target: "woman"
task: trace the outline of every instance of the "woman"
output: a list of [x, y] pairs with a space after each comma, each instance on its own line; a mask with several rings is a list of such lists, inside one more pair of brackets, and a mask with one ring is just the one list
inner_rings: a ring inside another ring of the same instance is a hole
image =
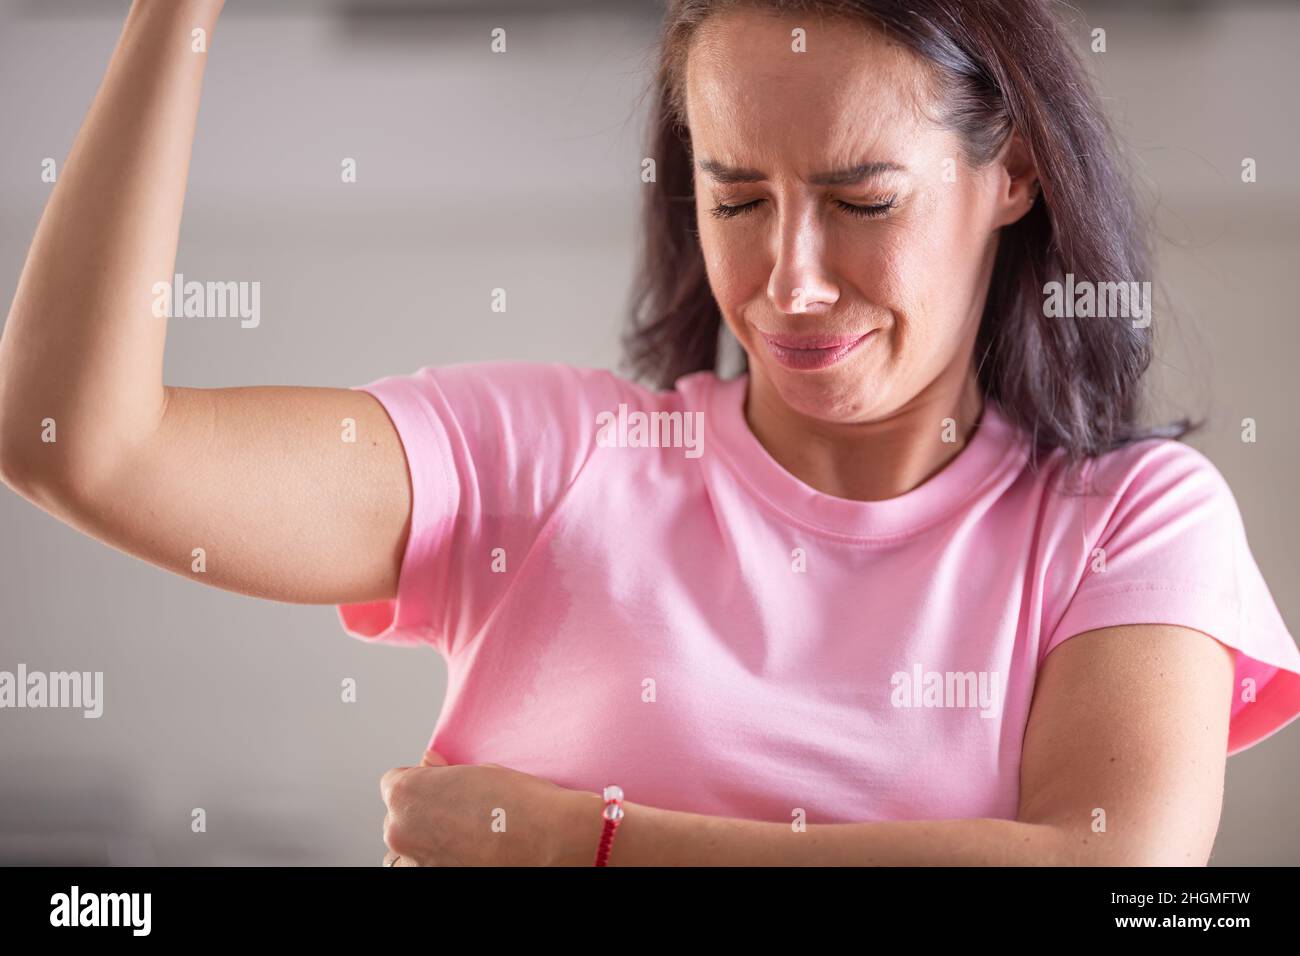
[[[1205, 864], [1218, 826], [1225, 758], [1274, 732], [1300, 713], [1300, 657], [1251, 555], [1231, 489], [1201, 453], [1136, 423], [1153, 322], [1140, 294], [1063, 317], [1048, 304], [1053, 282], [1100, 292], [1149, 280], [1141, 229], [1092, 94], [1042, 2], [669, 3], [657, 89], [646, 265], [630, 355], [657, 390], [593, 369], [511, 362], [428, 367], [354, 388], [185, 389], [161, 384], [164, 324], [149, 312], [153, 282], [171, 275], [204, 59], [189, 46], [193, 28], [213, 29], [220, 2], [135, 2], [117, 53], [36, 234], [0, 348], [0, 458], [8, 484], [64, 521], [145, 560], [224, 588], [280, 600], [338, 604], [346, 630], [364, 639], [436, 648], [448, 661], [449, 689], [424, 765], [384, 776], [389, 864], [590, 863], [602, 829], [600, 788], [617, 783], [627, 796], [609, 863]], [[743, 347], [747, 373], [725, 381], [715, 373], [722, 325]]]

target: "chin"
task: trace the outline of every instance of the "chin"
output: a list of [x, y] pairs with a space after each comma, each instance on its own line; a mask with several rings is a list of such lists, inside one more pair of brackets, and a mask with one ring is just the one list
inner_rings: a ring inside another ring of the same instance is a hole
[[872, 388], [868, 377], [869, 372], [850, 361], [842, 368], [825, 369], [814, 373], [792, 371], [779, 366], [774, 368], [765, 365], [763, 371], [773, 391], [788, 408], [803, 416], [828, 423], [843, 424], [869, 419], [880, 403], [881, 396]]

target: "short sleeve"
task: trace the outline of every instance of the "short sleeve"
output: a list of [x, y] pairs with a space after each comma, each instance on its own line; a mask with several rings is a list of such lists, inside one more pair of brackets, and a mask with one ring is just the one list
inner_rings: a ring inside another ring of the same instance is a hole
[[1123, 454], [1113, 453], [1096, 467], [1097, 483], [1107, 494], [1088, 498], [1085, 534], [1090, 543], [1082, 579], [1040, 653], [1039, 663], [1058, 645], [1073, 636], [1098, 628], [1135, 624], [1167, 624], [1193, 628], [1211, 636], [1237, 653], [1227, 754], [1237, 753], [1278, 731], [1300, 715], [1300, 654], [1250, 549], [1239, 507], [1226, 480], [1204, 454], [1177, 441], [1150, 440]]
[[398, 434], [405, 454], [412, 493], [410, 530], [405, 545], [396, 596], [391, 600], [337, 606], [344, 632], [364, 640], [402, 646], [431, 646], [445, 654], [453, 653], [460, 638], [473, 630], [510, 581], [510, 575], [492, 573], [496, 556], [516, 563], [531, 547], [552, 509], [575, 480], [595, 443], [595, 411], [610, 404], [616, 391], [612, 373], [554, 363], [484, 362], [420, 368], [412, 374], [388, 376], [354, 388], [370, 393], [383, 405]]

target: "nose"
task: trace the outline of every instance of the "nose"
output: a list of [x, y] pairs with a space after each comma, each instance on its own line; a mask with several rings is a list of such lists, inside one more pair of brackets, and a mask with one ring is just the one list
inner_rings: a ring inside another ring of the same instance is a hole
[[782, 215], [778, 226], [777, 251], [767, 290], [770, 300], [784, 313], [793, 315], [825, 311], [838, 300], [839, 291], [827, 262], [828, 249], [826, 236], [815, 210]]

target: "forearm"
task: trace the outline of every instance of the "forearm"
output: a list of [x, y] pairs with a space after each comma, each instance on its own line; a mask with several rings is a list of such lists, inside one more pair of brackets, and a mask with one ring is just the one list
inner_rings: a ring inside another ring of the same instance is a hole
[[[673, 811], [625, 802], [625, 816], [618, 828], [609, 859], [610, 866], [912, 866], [945, 865], [993, 866], [1076, 865], [1087, 860], [1082, 836], [1070, 835], [1054, 826], [995, 819], [809, 824], [801, 833], [785, 823], [770, 823]], [[600, 795], [582, 793], [574, 801], [570, 844], [575, 849], [564, 862], [591, 866], [602, 826]]]
[[[206, 53], [194, 52], [192, 31], [203, 28], [210, 38], [222, 0], [135, 0], [99, 90], [61, 170], [34, 237], [0, 343], [0, 450], [9, 468], [35, 467], [36, 460], [58, 456], [58, 469], [86, 470], [111, 460], [113, 448], [154, 427], [165, 403], [162, 373], [166, 322], [153, 314], [154, 284], [172, 279]], [[42, 420], [55, 419], [58, 442], [41, 446]]]

